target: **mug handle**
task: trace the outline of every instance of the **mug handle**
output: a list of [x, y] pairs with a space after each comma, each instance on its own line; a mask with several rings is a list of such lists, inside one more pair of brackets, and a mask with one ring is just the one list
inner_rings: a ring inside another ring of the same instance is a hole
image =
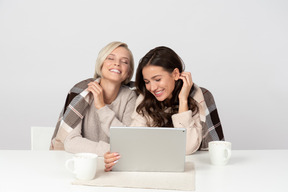
[[[66, 170], [67, 168], [70, 172], [75, 173], [74, 163], [74, 159], [68, 159], [65, 164]], [[73, 167], [71, 166], [73, 163]]]
[[227, 156], [226, 154], [226, 159], [230, 159], [231, 155], [231, 150], [226, 148], [225, 150], [227, 153], [226, 152]]

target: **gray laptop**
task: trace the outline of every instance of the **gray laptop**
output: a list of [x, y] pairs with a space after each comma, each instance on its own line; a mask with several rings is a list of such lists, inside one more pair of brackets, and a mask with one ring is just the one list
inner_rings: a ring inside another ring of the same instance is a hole
[[114, 167], [113, 166], [113, 171], [156, 171], [179, 172], [184, 171], [185, 165], [186, 137], [186, 128], [171, 128], [139, 127], [110, 127], [110, 148], [111, 152], [118, 152], [121, 157]]

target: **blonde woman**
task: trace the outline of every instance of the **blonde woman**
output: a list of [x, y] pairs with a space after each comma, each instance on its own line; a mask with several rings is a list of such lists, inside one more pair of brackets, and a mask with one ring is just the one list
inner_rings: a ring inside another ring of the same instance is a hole
[[88, 79], [77, 84], [73, 87], [67, 97], [64, 109], [60, 115], [52, 140], [50, 150], [65, 150], [72, 153], [87, 152], [95, 153], [102, 156], [109, 150], [110, 126], [128, 126], [131, 122], [131, 115], [135, 106], [136, 97], [136, 93], [132, 90], [126, 84], [130, 82], [134, 69], [133, 55], [126, 44], [121, 42], [111, 42], [99, 52], [97, 60], [94, 78]]

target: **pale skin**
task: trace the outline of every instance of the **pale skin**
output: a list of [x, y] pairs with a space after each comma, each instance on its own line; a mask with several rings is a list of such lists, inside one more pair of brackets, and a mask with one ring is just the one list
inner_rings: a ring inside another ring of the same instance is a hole
[[[179, 109], [178, 114], [183, 112], [188, 111], [188, 99], [189, 93], [193, 85], [192, 77], [190, 72], [185, 72], [179, 73], [179, 69], [175, 68], [172, 73], [165, 71], [164, 68], [157, 66], [153, 66], [149, 65], [143, 68], [142, 72], [146, 87], [146, 89], [152, 93], [158, 101], [169, 101], [172, 97], [172, 93], [174, 89], [176, 80], [180, 79], [184, 82], [181, 90], [178, 96], [179, 98]], [[117, 153], [113, 153], [107, 152], [104, 156], [105, 167], [105, 171], [111, 171], [113, 167], [118, 161], [120, 159], [120, 155]]]

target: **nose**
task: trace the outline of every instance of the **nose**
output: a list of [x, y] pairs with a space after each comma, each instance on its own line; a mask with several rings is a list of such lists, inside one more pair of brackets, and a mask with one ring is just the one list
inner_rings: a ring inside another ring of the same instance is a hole
[[151, 91], [155, 91], [157, 88], [157, 87], [156, 83], [152, 82], [151, 83], [151, 88], [150, 86], [151, 90]]
[[115, 58], [114, 64], [115, 66], [119, 66], [120, 61], [119, 61], [116, 59]]

